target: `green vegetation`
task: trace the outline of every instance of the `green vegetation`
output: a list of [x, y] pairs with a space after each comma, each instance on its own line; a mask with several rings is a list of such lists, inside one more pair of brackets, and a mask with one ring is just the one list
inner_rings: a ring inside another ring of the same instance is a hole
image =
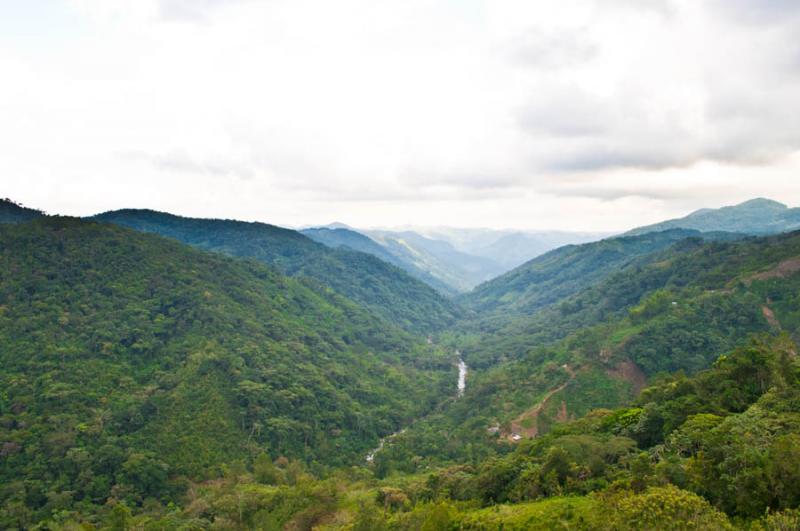
[[273, 266], [286, 275], [306, 277], [317, 281], [404, 329], [427, 334], [453, 323], [460, 311], [453, 303], [420, 280], [374, 256], [345, 248], [331, 249], [310, 239], [296, 231], [265, 224], [225, 220], [185, 218], [147, 210], [121, 210], [98, 215], [94, 219], [169, 237], [196, 247], [237, 257], [252, 258]]
[[347, 248], [364, 253], [370, 254], [388, 263], [396, 266], [404, 270], [413, 276], [448, 296], [454, 296], [457, 292], [454, 288], [431, 274], [403, 256], [393, 254], [372, 239], [358, 232], [343, 228], [313, 228], [301, 230], [302, 234], [331, 248]]
[[65, 511], [93, 512], [110, 497], [134, 507], [151, 500], [164, 503], [182, 498], [188, 481], [219, 477], [226, 463], [249, 462], [262, 452], [294, 459], [317, 471], [329, 466], [360, 462], [378, 439], [428, 411], [449, 391], [456, 373], [450, 360], [335, 294], [283, 276], [262, 265], [201, 252], [172, 241], [100, 223], [64, 218], [47, 218], [27, 224], [0, 226], [0, 427], [2, 528], [12, 528]]
[[549, 252], [526, 263], [503, 275], [481, 285], [463, 297], [463, 302], [476, 313], [477, 320], [485, 321], [499, 314], [504, 320], [516, 315], [528, 315], [562, 300], [600, 281], [639, 258], [668, 248], [677, 243], [692, 237], [707, 239], [734, 239], [739, 236], [732, 234], [702, 234], [696, 231], [678, 229], [639, 236], [611, 238], [586, 244], [565, 246]]
[[698, 230], [706, 232], [713, 231], [722, 231], [752, 234], [773, 234], [792, 231], [800, 229], [800, 208], [789, 208], [785, 205], [776, 201], [762, 198], [756, 198], [737, 205], [724, 207], [717, 209], [701, 209], [683, 218], [670, 220], [644, 227], [640, 227], [628, 232], [627, 236], [678, 228], [685, 228]]
[[[800, 275], [792, 274], [794, 258], [800, 256], [800, 233], [728, 242], [705, 242], [692, 238], [652, 257], [643, 265], [636, 263], [542, 313], [492, 333], [453, 334], [448, 340], [460, 345], [472, 369], [465, 398], [445, 404], [433, 414], [417, 422], [375, 460], [381, 474], [395, 469], [407, 473], [451, 463], [476, 463], [509, 450], [506, 440], [516, 433], [523, 437], [540, 436], [566, 420], [578, 418], [594, 408], [614, 408], [630, 403], [649, 379], [672, 373], [694, 373], [707, 367], [720, 355], [746, 343], [753, 334], [777, 334], [784, 330], [797, 340], [800, 324], [797, 315]], [[490, 432], [494, 427], [500, 433], [498, 442]]]
[[[0, 529], [121, 529], [449, 530], [462, 529], [796, 529], [800, 523], [800, 303], [800, 233], [755, 237], [674, 230], [561, 249], [531, 262], [464, 298], [474, 313], [456, 323], [458, 307], [397, 268], [361, 252], [322, 246], [298, 233], [261, 224], [181, 218], [153, 212], [121, 211], [100, 216], [107, 223], [31, 214], [32, 222], [18, 215], [0, 229]], [[470, 365], [466, 394], [456, 397], [455, 349]]]
[[430, 238], [413, 231], [399, 231], [372, 230], [365, 233], [383, 245], [386, 250], [401, 260], [427, 272], [432, 276], [458, 292], [465, 292], [482, 282], [494, 277], [507, 269], [496, 261], [483, 255], [470, 254], [459, 250], [445, 238], [439, 239]]
[[[529, 316], [508, 314], [486, 321], [466, 321], [451, 333], [450, 340], [458, 343], [472, 366], [489, 366], [503, 360], [518, 359], [535, 347], [548, 346], [571, 337], [569, 348], [582, 350], [595, 357], [604, 349], [640, 364], [649, 374], [680, 369], [695, 370], [706, 367], [718, 354], [734, 347], [749, 334], [781, 327], [791, 331], [798, 330], [797, 299], [792, 288], [799, 280], [792, 275], [793, 259], [800, 256], [800, 233], [777, 236], [708, 242], [694, 237], [681, 240], [665, 249], [642, 256], [616, 268], [574, 294], [557, 300]], [[765, 317], [765, 307], [777, 317], [771, 324]], [[774, 269], [776, 273], [762, 278], [758, 274]]]
[[[104, 528], [109, 529], [252, 529], [386, 530], [511, 529], [795, 529], [798, 521], [800, 442], [800, 374], [795, 345], [787, 336], [755, 340], [718, 360], [711, 369], [690, 378], [682, 375], [666, 377], [644, 391], [631, 407], [614, 410], [597, 410], [576, 421], [564, 424], [542, 437], [521, 442], [503, 456], [411, 474], [394, 474], [381, 480], [366, 468], [341, 468], [322, 477], [311, 474], [302, 463], [281, 458], [272, 460], [260, 452], [252, 461], [222, 466], [215, 480], [190, 482], [185, 494], [168, 505], [151, 498], [139, 504], [115, 498], [90, 512], [53, 509], [45, 522], [46, 529]], [[13, 526], [24, 513], [24, 486], [20, 485], [4, 510], [5, 524]], [[65, 499], [54, 492], [45, 499], [51, 508]]]
[[44, 213], [38, 210], [27, 208], [7, 198], [5, 199], [0, 199], [0, 223], [17, 223], [24, 222], [44, 216]]

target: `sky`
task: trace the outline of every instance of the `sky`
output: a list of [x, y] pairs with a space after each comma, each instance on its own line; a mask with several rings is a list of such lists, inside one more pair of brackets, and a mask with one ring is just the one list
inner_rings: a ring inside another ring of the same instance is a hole
[[761, 196], [797, 206], [800, 202], [800, 2], [793, 0], [187, 0], [0, 0], [0, 195], [54, 214], [86, 215], [123, 207], [151, 208], [186, 215], [263, 221], [291, 227], [340, 221], [358, 227], [409, 225], [615, 231]]

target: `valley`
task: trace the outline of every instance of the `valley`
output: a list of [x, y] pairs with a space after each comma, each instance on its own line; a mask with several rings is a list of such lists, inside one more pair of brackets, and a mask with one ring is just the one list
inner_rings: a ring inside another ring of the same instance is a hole
[[11, 0], [0, 6], [0, 531], [800, 531], [800, 0], [375, 1], [371, 0]]
[[[180, 217], [156, 211], [123, 209], [83, 218], [50, 215], [4, 200], [0, 212], [0, 527], [11, 529], [285, 529], [289, 530], [474, 529], [625, 529], [634, 520], [651, 529], [789, 529], [799, 520], [800, 372], [796, 343], [800, 338], [800, 232], [793, 232], [793, 210], [754, 200], [625, 234], [557, 246], [514, 265], [523, 237], [487, 233], [437, 234], [321, 228], [296, 231], [262, 223]], [[493, 266], [469, 249], [499, 249], [501, 240], [514, 242]], [[473, 273], [444, 275], [455, 259]]]

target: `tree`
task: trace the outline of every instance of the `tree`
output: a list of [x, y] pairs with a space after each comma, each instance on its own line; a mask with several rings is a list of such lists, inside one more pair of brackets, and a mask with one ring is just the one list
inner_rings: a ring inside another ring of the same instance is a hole
[[387, 529], [385, 520], [381, 516], [380, 512], [373, 505], [363, 502], [359, 506], [359, 507], [352, 529], [354, 531], [381, 531]]
[[269, 485], [276, 485], [282, 483], [282, 473], [272, 462], [266, 452], [262, 452], [255, 458], [253, 465], [253, 472], [256, 480], [261, 483]]
[[113, 505], [108, 517], [107, 521], [110, 531], [128, 531], [130, 528], [131, 512], [124, 502], [119, 501]]
[[138, 493], [143, 497], [159, 497], [166, 493], [167, 488], [168, 470], [167, 465], [155, 458], [152, 453], [140, 452], [132, 452], [122, 466], [123, 472], [123, 478], [125, 482], [135, 488]]

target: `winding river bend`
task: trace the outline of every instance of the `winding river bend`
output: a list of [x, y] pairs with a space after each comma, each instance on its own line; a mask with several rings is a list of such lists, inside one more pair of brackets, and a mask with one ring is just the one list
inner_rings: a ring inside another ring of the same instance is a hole
[[[461, 357], [460, 351], [456, 350], [456, 354], [458, 357], [458, 368], [457, 391], [457, 396], [460, 397], [464, 394], [466, 387], [466, 378], [468, 370], [468, 367]], [[393, 438], [403, 433], [406, 430], [404, 429], [387, 436], [379, 440], [379, 445], [367, 454], [365, 460], [369, 463], [373, 462], [376, 454], [382, 450], [386, 443], [390, 441]]]

